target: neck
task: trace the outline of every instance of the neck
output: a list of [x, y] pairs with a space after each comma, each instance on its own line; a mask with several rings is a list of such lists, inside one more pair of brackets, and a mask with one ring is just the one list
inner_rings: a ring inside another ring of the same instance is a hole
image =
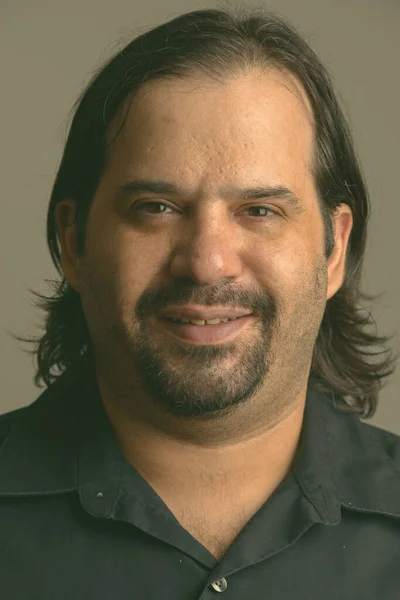
[[[171, 418], [164, 415], [159, 419], [163, 426], [158, 428], [153, 415], [152, 421], [146, 420], [141, 410], [133, 415], [123, 402], [119, 402], [112, 398], [104, 384], [99, 383], [103, 404], [116, 436], [120, 448], [126, 458], [162, 498], [178, 493], [182, 503], [195, 496], [230, 497], [239, 493], [246, 497], [259, 495], [265, 500], [285, 477], [291, 467], [297, 448], [302, 426], [307, 386], [294, 398], [278, 404], [266, 399], [258, 413], [254, 407], [249, 418], [249, 408], [242, 407], [232, 416], [221, 419], [219, 423], [213, 422], [191, 423], [182, 433], [182, 422], [179, 436], [173, 426]], [[234, 426], [241, 423], [240, 435]], [[253, 422], [253, 428], [244, 426]]]

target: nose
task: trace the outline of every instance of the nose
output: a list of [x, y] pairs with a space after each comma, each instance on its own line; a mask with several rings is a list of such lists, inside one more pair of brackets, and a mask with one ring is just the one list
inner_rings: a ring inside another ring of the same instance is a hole
[[233, 224], [228, 222], [226, 217], [212, 211], [197, 220], [185, 233], [185, 239], [177, 241], [170, 267], [171, 273], [176, 278], [188, 278], [195, 281], [200, 285], [212, 285], [223, 280], [227, 281], [239, 278], [242, 273], [242, 265], [239, 253], [239, 245], [241, 241]]

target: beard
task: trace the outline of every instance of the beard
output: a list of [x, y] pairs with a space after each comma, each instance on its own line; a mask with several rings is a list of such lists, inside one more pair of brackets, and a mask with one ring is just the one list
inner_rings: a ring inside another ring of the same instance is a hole
[[[286, 397], [292, 398], [302, 386], [309, 371], [316, 340], [326, 304], [327, 274], [326, 259], [321, 256], [312, 274], [305, 273], [301, 284], [295, 291], [296, 297], [281, 294], [279, 299], [263, 291], [250, 294], [231, 288], [220, 291], [178, 287], [176, 282], [169, 288], [147, 290], [138, 301], [134, 318], [125, 317], [129, 312], [122, 302], [117, 306], [115, 289], [102, 274], [92, 267], [85, 278], [85, 289], [82, 294], [82, 302], [93, 346], [97, 370], [108, 383], [109, 388], [123, 396], [132, 407], [144, 397], [155, 407], [160, 407], [167, 414], [186, 419], [208, 421], [242, 410], [256, 398], [261, 396], [269, 398], [271, 414], [283, 411], [289, 401]], [[210, 345], [194, 345], [176, 339], [163, 330], [154, 315], [167, 305], [189, 303], [208, 305], [219, 305], [247, 307], [254, 312], [249, 322], [230, 342]]]

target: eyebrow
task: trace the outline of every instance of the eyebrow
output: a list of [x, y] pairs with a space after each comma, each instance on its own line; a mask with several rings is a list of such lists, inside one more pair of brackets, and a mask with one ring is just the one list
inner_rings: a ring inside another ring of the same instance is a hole
[[[237, 186], [224, 187], [219, 190], [219, 196], [227, 200], [233, 198], [248, 200], [255, 200], [272, 197], [278, 198], [286, 204], [298, 214], [303, 213], [306, 209], [304, 202], [288, 187], [281, 185], [273, 186], [269, 185], [246, 188], [241, 188]], [[190, 195], [169, 182], [161, 180], [148, 180], [139, 179], [126, 182], [117, 189], [114, 199], [117, 202], [121, 202], [131, 195], [142, 193], [147, 193], [177, 195], [182, 197]]]

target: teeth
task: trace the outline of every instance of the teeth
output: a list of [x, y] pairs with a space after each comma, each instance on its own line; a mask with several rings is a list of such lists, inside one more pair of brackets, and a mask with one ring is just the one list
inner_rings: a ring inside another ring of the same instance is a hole
[[187, 323], [204, 326], [205, 325], [212, 325], [222, 323], [226, 323], [226, 322], [235, 320], [240, 317], [236, 317], [238, 318], [226, 318], [222, 319], [204, 320], [200, 320], [178, 319], [169, 319], [174, 322], [179, 323]]

